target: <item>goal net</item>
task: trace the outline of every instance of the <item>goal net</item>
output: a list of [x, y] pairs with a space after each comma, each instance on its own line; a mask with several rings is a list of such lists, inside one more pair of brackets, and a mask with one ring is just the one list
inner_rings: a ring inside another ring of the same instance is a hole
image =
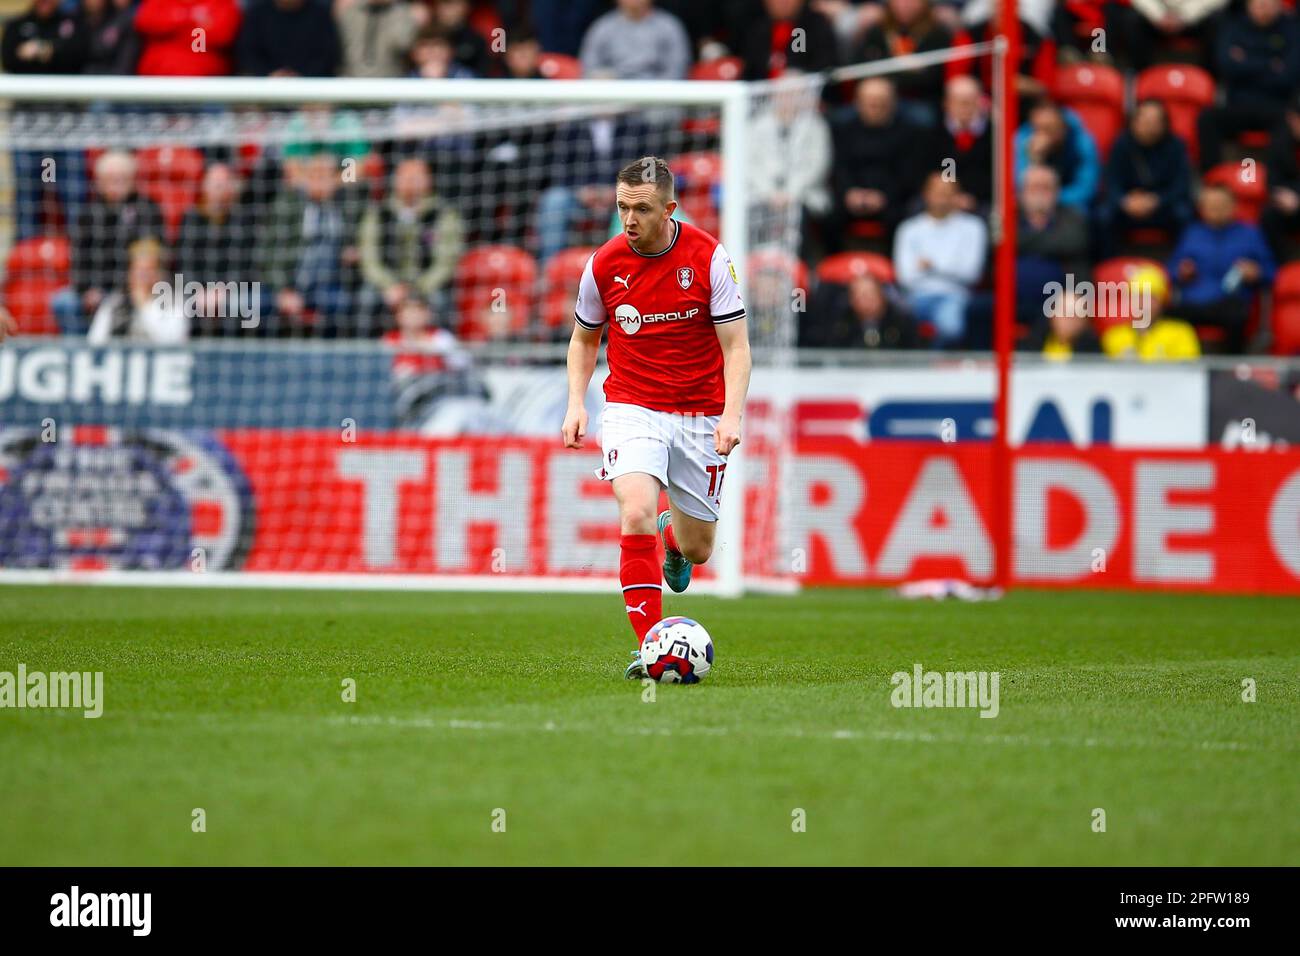
[[558, 436], [567, 396], [564, 361], [578, 279], [591, 251], [618, 231], [612, 188], [617, 169], [648, 153], [667, 158], [677, 177], [678, 217], [720, 237], [740, 270], [756, 361], [742, 448], [730, 459], [716, 556], [699, 573], [700, 590], [732, 595], [752, 587], [797, 588], [807, 524], [789, 493], [803, 467], [792, 451], [791, 402], [814, 372], [800, 366], [796, 345], [815, 282], [805, 261], [831, 206], [829, 111], [854, 109], [833, 95], [855, 77], [847, 75], [829, 90], [820, 76], [758, 84], [517, 81], [184, 80], [171, 90], [138, 78], [0, 79], [3, 114], [4, 304], [20, 331], [0, 352], [0, 575], [28, 579], [561, 589], [605, 588], [617, 574], [618, 516], [608, 486], [598, 479], [603, 364], [588, 391], [591, 436], [584, 450], [564, 450]]

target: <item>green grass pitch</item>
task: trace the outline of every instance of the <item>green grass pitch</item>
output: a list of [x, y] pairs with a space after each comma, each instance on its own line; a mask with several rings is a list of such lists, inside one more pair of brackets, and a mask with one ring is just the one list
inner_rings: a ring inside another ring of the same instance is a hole
[[[104, 671], [105, 711], [98, 721], [65, 711], [0, 709], [0, 864], [86, 865], [207, 864], [1300, 864], [1300, 600], [1125, 593], [1021, 592], [990, 604], [907, 602], [881, 590], [829, 590], [727, 601], [668, 594], [665, 612], [695, 616], [711, 630], [718, 651], [713, 674], [699, 687], [657, 686], [653, 703], [621, 675], [632, 640], [617, 596], [0, 587], [0, 669]], [[1000, 672], [1000, 714], [983, 720], [974, 709], [894, 709], [889, 675], [917, 664], [929, 669]], [[1244, 678], [1256, 681], [1257, 701], [1242, 702]], [[344, 678], [356, 680], [356, 702], [342, 701]], [[206, 813], [206, 832], [192, 832], [193, 809]], [[1094, 808], [1105, 810], [1106, 832], [1093, 832]]]

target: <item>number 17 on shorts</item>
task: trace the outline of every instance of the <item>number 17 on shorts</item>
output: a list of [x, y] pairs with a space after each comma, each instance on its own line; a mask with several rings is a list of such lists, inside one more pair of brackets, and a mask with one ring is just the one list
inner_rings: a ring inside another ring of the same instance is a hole
[[721, 416], [659, 411], [623, 403], [607, 403], [601, 418], [601, 438], [605, 460], [596, 473], [599, 478], [610, 480], [630, 472], [643, 472], [656, 477], [667, 490], [673, 507], [700, 520], [717, 521], [727, 460], [716, 452], [715, 432]]

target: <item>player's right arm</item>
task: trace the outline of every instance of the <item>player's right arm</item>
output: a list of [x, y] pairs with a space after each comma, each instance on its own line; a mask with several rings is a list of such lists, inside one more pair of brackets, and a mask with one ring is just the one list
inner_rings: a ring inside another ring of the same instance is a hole
[[575, 311], [575, 323], [567, 357], [569, 396], [562, 432], [565, 447], [581, 448], [586, 434], [588, 417], [585, 408], [585, 398], [597, 361], [601, 336], [607, 319], [603, 302], [596, 285], [592, 269], [594, 255], [587, 262], [580, 282]]
[[603, 326], [592, 331], [575, 322], [567, 357], [569, 394], [568, 405], [562, 430], [565, 447], [581, 448], [587, 430], [588, 416], [585, 407], [585, 396], [597, 362]]

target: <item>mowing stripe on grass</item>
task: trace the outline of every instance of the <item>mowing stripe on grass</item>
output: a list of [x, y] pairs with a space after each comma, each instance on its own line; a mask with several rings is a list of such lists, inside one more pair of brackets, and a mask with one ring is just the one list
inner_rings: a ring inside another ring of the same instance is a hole
[[574, 724], [560, 725], [552, 721], [538, 725], [457, 719], [441, 719], [418, 717], [349, 716], [326, 718], [325, 723], [336, 726], [392, 727], [402, 729], [493, 731], [509, 733], [612, 733], [631, 736], [737, 736], [881, 741], [911, 743], [971, 744], [997, 744], [1007, 746], [1048, 747], [1063, 746], [1107, 749], [1218, 750], [1224, 751], [1293, 752], [1300, 748], [1280, 746], [1262, 747], [1238, 741], [1168, 741], [1151, 738], [1133, 738], [1124, 742], [1094, 738], [1037, 738], [1026, 735], [943, 735], [924, 732], [902, 731], [835, 729], [830, 731], [795, 728], [785, 731], [762, 728], [745, 728], [694, 726], [653, 728], [640, 726], [616, 727]]

